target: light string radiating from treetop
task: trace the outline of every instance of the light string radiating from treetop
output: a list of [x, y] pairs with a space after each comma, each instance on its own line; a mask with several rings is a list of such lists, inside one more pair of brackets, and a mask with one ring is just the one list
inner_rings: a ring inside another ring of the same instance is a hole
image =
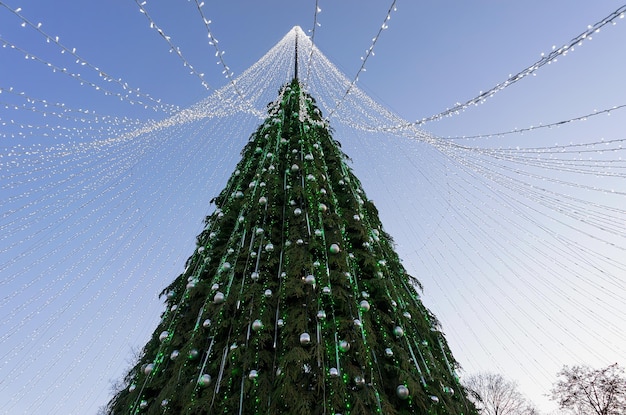
[[350, 94], [352, 89], [358, 81], [360, 73], [366, 71], [365, 65], [369, 57], [374, 55], [374, 49], [383, 31], [388, 28], [388, 23], [391, 18], [391, 13], [397, 11], [396, 4], [397, 0], [393, 0], [384, 20], [376, 35], [372, 40], [372, 44], [370, 46], [365, 52], [365, 56], [361, 58], [361, 65], [355, 76], [343, 95], [340, 100], [335, 103], [335, 107], [331, 109], [326, 117], [327, 120], [330, 119], [337, 109], [342, 105], [345, 100], [346, 96]]
[[316, 0], [315, 5], [315, 9], [313, 19], [313, 23], [312, 28], [310, 31], [311, 35], [310, 38], [311, 46], [306, 65], [306, 73], [303, 84], [307, 86], [310, 73], [311, 69], [311, 65], [313, 58], [315, 39], [316, 28], [322, 24], [318, 22], [318, 14], [322, 11], [319, 5], [319, 0]]
[[[179, 110], [177, 106], [166, 104], [148, 94], [142, 93], [139, 88], [134, 88], [130, 86], [120, 78], [116, 78], [103, 70], [87, 61], [86, 59], [77, 54], [76, 49], [68, 47], [61, 43], [58, 36], [54, 36], [47, 33], [41, 29], [42, 23], [34, 23], [21, 14], [22, 8], [13, 9], [5, 3], [0, 0], [0, 5], [8, 10], [22, 21], [21, 26], [28, 26], [34, 29], [46, 39], [46, 43], [51, 43], [56, 45], [61, 49], [61, 53], [71, 55], [76, 59], [75, 64], [86, 67], [96, 72], [100, 78], [107, 82], [112, 82], [118, 84], [123, 90], [128, 92], [124, 94], [118, 93], [113, 94], [120, 98], [145, 106], [147, 105], [147, 101], [151, 101], [153, 109], [166, 112], [171, 114]], [[51, 64], [41, 59], [36, 58], [31, 54], [20, 49], [26, 56], [51, 66]], [[146, 102], [130, 99], [131, 94], [137, 97], [147, 100]], [[75, 78], [84, 82], [78, 73]], [[9, 42], [4, 43], [14, 48]], [[64, 67], [61, 71], [65, 72], [67, 71]], [[89, 83], [94, 88], [95, 84]]]
[[[539, 68], [557, 61], [558, 56], [564, 56], [568, 53], [574, 51], [575, 47], [582, 45], [584, 41], [591, 40], [593, 34], [599, 32], [601, 28], [610, 23], [616, 24], [617, 19], [623, 19], [626, 12], [626, 5], [624, 5], [593, 25], [589, 25], [586, 30], [558, 48], [554, 45], [548, 54], [542, 53], [539, 60], [514, 75], [510, 75], [508, 79], [496, 85], [485, 92], [481, 91], [479, 95], [463, 103], [457, 103], [452, 107], [445, 110], [439, 113], [411, 123], [411, 125], [420, 126], [431, 121], [458, 114], [471, 106], [475, 106], [485, 101], [493, 96], [498, 92], [528, 76], [535, 73]], [[402, 126], [390, 127], [390, 129], [407, 127], [403, 124]]]
[[[147, 0], [139, 1], [141, 0], [134, 0], [138, 7], [140, 12], [144, 15], [149, 22], [150, 29], [153, 29], [165, 40], [169, 47], [170, 52], [174, 52], [179, 58], [183, 62], [183, 66], [189, 69], [190, 74], [194, 75], [200, 80], [203, 87], [208, 90], [215, 89], [206, 82], [204, 78], [206, 74], [198, 72], [192, 64], [188, 62], [182, 53], [179, 47], [174, 44], [171, 39], [171, 36], [165, 33], [163, 29], [159, 26], [157, 24], [150, 15], [144, 6], [147, 4]], [[218, 52], [221, 56], [225, 51]]]
[[594, 112], [568, 119], [556, 122], [545, 124], [540, 123], [537, 125], [530, 126], [525, 128], [517, 128], [513, 130], [501, 132], [453, 137], [452, 136], [446, 137], [441, 137], [446, 139], [455, 140], [500, 137], [507, 135], [528, 132], [540, 129], [547, 128], [558, 127], [572, 122], [581, 121], [585, 121], [588, 119], [602, 114], [611, 115], [612, 112], [626, 108], [626, 104], [622, 104], [601, 110], [594, 110]]

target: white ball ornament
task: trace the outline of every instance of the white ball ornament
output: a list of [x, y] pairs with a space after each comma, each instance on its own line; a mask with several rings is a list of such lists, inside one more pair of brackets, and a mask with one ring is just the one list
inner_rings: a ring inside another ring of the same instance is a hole
[[249, 183], [248, 187], [251, 188], [255, 187], [256, 185], [256, 181], [253, 181]]
[[370, 305], [368, 301], [366, 300], [362, 300], [359, 305], [360, 309], [363, 311], [369, 311], [370, 309]]
[[277, 326], [279, 327], [283, 327], [284, 325], [284, 320], [282, 319], [278, 319], [277, 322]]
[[312, 154], [308, 153], [309, 154], [306, 154], [304, 158], [309, 161], [313, 160], [314, 158]]
[[401, 326], [396, 326], [393, 331], [394, 335], [399, 338], [403, 336], [404, 335], [404, 331]]
[[268, 289], [266, 289], [264, 293], [264, 297], [267, 298], [268, 298], [272, 297], [273, 293], [272, 294], [272, 290]]
[[267, 198], [263, 196], [259, 198], [259, 204], [262, 205], [266, 205], [267, 203]]
[[244, 193], [241, 191], [236, 191], [234, 196], [235, 196], [236, 199], [242, 199], [244, 197]]
[[240, 170], [237, 170], [234, 172], [235, 176], [239, 176], [241, 174]]
[[322, 236], [322, 231], [320, 229], [316, 229], [314, 232], [315, 236], [320, 237]]
[[331, 288], [327, 286], [325, 286], [324, 288], [323, 286], [322, 292], [325, 294], [330, 294], [331, 292]]
[[220, 304], [224, 302], [225, 298], [225, 297], [223, 293], [218, 291], [215, 295], [213, 301], [216, 304]]
[[264, 229], [262, 228], [257, 228], [255, 232], [256, 232], [257, 235], [262, 235], [264, 233]]
[[228, 254], [232, 254], [236, 251], [232, 248], [228, 248], [227, 252]]
[[327, 192], [325, 188], [321, 188], [320, 190], [320, 194], [325, 195], [327, 194]]
[[304, 242], [302, 239], [298, 239], [297, 241], [296, 239], [296, 244], [301, 246], [302, 244], [303, 246]]
[[169, 400], [167, 399], [165, 399], [161, 401], [161, 405], [162, 407], [166, 407], [169, 403]]
[[228, 262], [224, 262], [221, 267], [221, 270], [224, 271], [229, 271], [231, 268], [231, 264]]
[[354, 321], [353, 322], [356, 327], [362, 327], [362, 323], [360, 319], [354, 319]]
[[169, 291], [167, 294], [167, 299], [173, 299], [175, 295], [175, 292], [173, 291]]
[[160, 334], [159, 339], [159, 341], [163, 342], [165, 340], [169, 337], [169, 333], [168, 331], [164, 331]]
[[399, 398], [404, 400], [408, 398], [410, 394], [409, 389], [404, 385], [398, 385], [397, 389], [396, 390], [396, 394], [398, 397]]
[[150, 363], [151, 364], [147, 364], [144, 368], [144, 373], [149, 376], [154, 369], [154, 364]]
[[340, 251], [340, 249], [338, 245], [334, 243], [330, 245], [329, 249], [330, 253], [334, 254], [338, 254]]
[[300, 335], [300, 343], [303, 345], [307, 345], [311, 342], [311, 338], [309, 334], [305, 332]]
[[259, 331], [263, 329], [264, 325], [261, 320], [257, 319], [252, 324], [252, 329], [255, 331]]
[[313, 266], [317, 268], [320, 267], [321, 263], [320, 262], [316, 260], [317, 261], [313, 262]]
[[314, 175], [310, 174], [308, 175], [307, 176], [307, 180], [310, 181], [314, 181], [316, 180]]
[[300, 208], [296, 208], [295, 210], [294, 208], [294, 215], [297, 216], [301, 215], [302, 214], [302, 210]]
[[293, 164], [291, 167], [291, 171], [295, 172], [299, 171], [299, 166], [297, 164]]
[[211, 290], [214, 291], [218, 290], [219, 288], [219, 284], [216, 283], [212, 285]]
[[204, 374], [199, 378], [198, 382], [199, 386], [204, 387], [209, 385], [211, 381], [211, 376], [208, 374]]
[[204, 246], [199, 246], [201, 247], [198, 247], [197, 251], [200, 255], [201, 254], [204, 252], [205, 248]]

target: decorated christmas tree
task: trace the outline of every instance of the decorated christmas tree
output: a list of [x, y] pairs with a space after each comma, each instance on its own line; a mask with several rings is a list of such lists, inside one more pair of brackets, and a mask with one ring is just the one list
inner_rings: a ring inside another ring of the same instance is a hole
[[376, 208], [347, 164], [347, 157], [339, 148], [312, 97], [306, 93], [296, 76], [268, 107], [268, 116], [253, 134], [224, 190], [214, 199], [215, 211], [207, 217], [205, 229], [197, 238], [197, 248], [187, 262], [185, 271], [161, 293], [166, 299], [166, 311], [138, 361], [126, 377], [127, 387], [116, 394], [108, 406], [111, 414], [474, 414], [455, 373], [457, 366], [434, 315], [423, 306], [416, 288], [420, 283], [407, 274], [393, 248], [392, 238], [383, 230]]

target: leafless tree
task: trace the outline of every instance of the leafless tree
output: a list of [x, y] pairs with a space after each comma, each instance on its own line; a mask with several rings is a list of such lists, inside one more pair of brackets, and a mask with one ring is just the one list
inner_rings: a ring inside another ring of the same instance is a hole
[[539, 411], [524, 396], [519, 390], [516, 383], [505, 378], [501, 374], [487, 373], [480, 373], [470, 376], [463, 382], [470, 392], [470, 398], [473, 400], [481, 415], [539, 415]]
[[626, 415], [626, 380], [623, 369], [616, 364], [600, 369], [594, 369], [587, 366], [564, 366], [558, 374], [559, 378], [551, 390], [551, 398], [559, 404], [560, 408], [569, 410], [572, 415]]

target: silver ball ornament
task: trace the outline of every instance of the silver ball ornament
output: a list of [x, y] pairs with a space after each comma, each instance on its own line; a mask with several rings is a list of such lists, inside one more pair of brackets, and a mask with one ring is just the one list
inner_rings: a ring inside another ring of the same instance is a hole
[[252, 329], [255, 331], [259, 331], [263, 329], [264, 325], [261, 320], [257, 319], [252, 324]]
[[159, 339], [159, 341], [163, 342], [165, 340], [169, 337], [169, 333], [168, 331], [164, 331], [160, 334]]
[[394, 335], [399, 338], [403, 336], [404, 335], [404, 331], [401, 326], [396, 326], [393, 331]]
[[361, 376], [355, 376], [354, 381], [356, 386], [361, 387], [365, 385], [365, 379]]
[[386, 348], [385, 351], [385, 355], [388, 357], [392, 357], [394, 354], [392, 349], [390, 348]]
[[248, 375], [248, 378], [251, 380], [253, 380], [257, 378], [258, 376], [258, 372], [255, 370], [251, 370]]
[[203, 326], [204, 328], [208, 328], [211, 324], [211, 320], [210, 319], [206, 319], [205, 321], [204, 319]]
[[254, 281], [258, 281], [259, 279], [259, 273], [257, 272], [252, 272], [251, 277], [252, 280]]
[[219, 304], [223, 303], [225, 299], [225, 295], [221, 292], [218, 291], [215, 295], [213, 301], [215, 304]]
[[339, 350], [343, 352], [346, 352], [350, 350], [350, 344], [349, 342], [345, 340], [341, 340], [339, 343]]
[[305, 332], [300, 335], [300, 343], [303, 345], [307, 345], [311, 342], [311, 338], [309, 334]]
[[368, 301], [366, 300], [362, 300], [359, 305], [360, 309], [363, 311], [369, 311], [370, 309], [370, 305]]
[[438, 403], [439, 402], [439, 398], [436, 396], [435, 395], [431, 395], [430, 398], [434, 403]]
[[333, 254], [338, 254], [340, 252], [340, 248], [339, 248], [338, 244], [332, 243], [329, 248], [329, 252]]
[[144, 368], [144, 373], [149, 376], [154, 369], [154, 364], [150, 363], [151, 364], [147, 364]]
[[308, 285], [314, 285], [316, 282], [316, 280], [314, 276], [312, 275], [307, 275], [304, 280], [304, 282]]
[[179, 356], [180, 352], [177, 350], [173, 350], [170, 355], [170, 359], [172, 360], [176, 360]]
[[403, 400], [408, 398], [410, 394], [409, 389], [404, 385], [399, 385], [396, 390], [396, 396], [397, 394], [398, 398], [403, 399]]
[[199, 355], [199, 353], [197, 349], [191, 349], [188, 355], [188, 358], [191, 360], [196, 359]]
[[335, 378], [339, 376], [339, 372], [338, 369], [333, 367], [334, 368], [330, 368], [329, 373], [330, 376]]
[[269, 298], [273, 296], [272, 290], [268, 289], [267, 288], [264, 292], [264, 296], [265, 298]]
[[211, 381], [211, 376], [208, 374], [204, 374], [199, 378], [198, 382], [199, 386], [204, 387], [209, 385]]

